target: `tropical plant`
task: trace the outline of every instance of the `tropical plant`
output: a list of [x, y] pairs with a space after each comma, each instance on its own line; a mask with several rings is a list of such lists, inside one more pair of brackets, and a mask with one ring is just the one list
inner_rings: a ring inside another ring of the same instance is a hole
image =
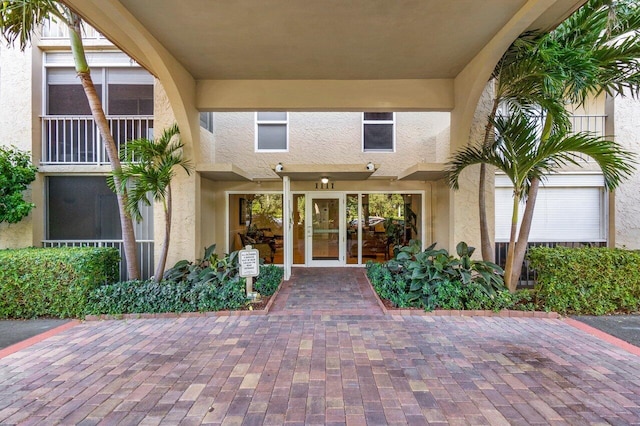
[[178, 126], [174, 125], [166, 129], [160, 137], [154, 141], [146, 138], [142, 138], [130, 141], [121, 150], [121, 159], [126, 163], [121, 169], [113, 171], [107, 182], [116, 193], [128, 193], [128, 198], [126, 206], [127, 213], [138, 221], [142, 221], [141, 204], [151, 205], [150, 197], [162, 205], [165, 221], [165, 234], [161, 254], [156, 266], [154, 277], [157, 283], [161, 280], [164, 273], [170, 240], [172, 209], [172, 199], [171, 182], [175, 175], [175, 166], [182, 167], [189, 175], [191, 168], [189, 162], [183, 156], [183, 144], [180, 140]]
[[461, 241], [456, 248], [458, 258], [451, 256], [446, 249], [435, 249], [435, 243], [428, 247], [424, 251], [420, 251], [420, 241], [412, 240], [409, 245], [400, 248], [395, 257], [386, 264], [387, 268], [392, 272], [403, 275], [408, 285], [408, 302], [420, 301], [420, 305], [427, 309], [434, 309], [437, 305], [439, 287], [446, 283], [452, 283], [464, 287], [471, 286], [484, 293], [487, 297], [492, 298], [500, 291], [505, 290], [504, 282], [502, 277], [503, 271], [499, 266], [490, 262], [474, 260], [471, 257], [476, 249]]
[[529, 202], [532, 196], [531, 187], [544, 179], [546, 175], [568, 164], [581, 165], [575, 154], [579, 153], [591, 157], [601, 168], [607, 189], [612, 189], [633, 172], [634, 154], [623, 149], [617, 143], [585, 133], [580, 133], [568, 135], [566, 130], [545, 128], [541, 131], [537, 122], [533, 121], [530, 116], [522, 112], [506, 117], [497, 117], [493, 121], [496, 131], [496, 139], [489, 147], [469, 146], [455, 154], [448, 164], [449, 183], [452, 188], [457, 189], [460, 174], [469, 165], [486, 163], [505, 173], [514, 186], [512, 219], [509, 245], [505, 269], [505, 281], [510, 291], [515, 292], [523, 259], [516, 259], [516, 244], [526, 246], [528, 238], [517, 239], [518, 216], [519, 206], [529, 195]]
[[[640, 9], [636, 0], [591, 0], [551, 32], [525, 32], [510, 46], [494, 69], [491, 79], [494, 83], [494, 98], [483, 140], [483, 150], [493, 146], [494, 132], [493, 124], [501, 104], [510, 114], [525, 113], [531, 116], [543, 116], [545, 130], [567, 130], [569, 126], [566, 103], [581, 104], [588, 97], [604, 92], [611, 96], [630, 94], [637, 97], [640, 87]], [[481, 162], [479, 184], [479, 206], [482, 256], [486, 260], [494, 260], [494, 250], [489, 233], [485, 197], [487, 165]], [[523, 259], [539, 183], [538, 178], [532, 178], [528, 199], [518, 241], [524, 242], [516, 251], [516, 259]]]
[[23, 193], [27, 188], [31, 182], [35, 180], [37, 168], [32, 165], [29, 153], [21, 151], [14, 147], [0, 147], [0, 222], [16, 223], [22, 220], [35, 206], [33, 203], [25, 201], [23, 197]]
[[[58, 21], [68, 26], [70, 44], [73, 55], [76, 71], [85, 92], [93, 117], [101, 135], [109, 160], [112, 171], [118, 171], [121, 167], [117, 146], [112, 135], [99, 97], [97, 93], [91, 76], [84, 49], [82, 38], [82, 22], [81, 17], [63, 3], [53, 0], [7, 0], [0, 3], [0, 32], [9, 44], [19, 41], [20, 50], [24, 50], [31, 41], [33, 34], [48, 20]], [[139, 276], [134, 229], [131, 217], [126, 213], [127, 195], [126, 191], [117, 194], [123, 242], [123, 248], [126, 260], [128, 277], [136, 280]]]

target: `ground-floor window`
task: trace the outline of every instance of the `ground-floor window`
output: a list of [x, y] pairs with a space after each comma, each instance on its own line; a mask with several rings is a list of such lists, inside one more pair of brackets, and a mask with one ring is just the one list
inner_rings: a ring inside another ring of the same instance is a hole
[[229, 194], [229, 238], [231, 251], [238, 250], [247, 245], [259, 250], [260, 256], [267, 263], [282, 264], [284, 256], [283, 249], [283, 198], [281, 193], [243, 193], [243, 194]]
[[408, 244], [411, 239], [421, 239], [422, 194], [380, 193], [347, 194], [346, 206], [347, 216], [347, 254], [346, 259], [348, 264], [366, 263], [368, 261], [383, 262], [393, 257], [394, 248]]
[[[106, 246], [119, 248], [122, 256], [122, 236], [119, 212], [116, 195], [108, 188], [105, 176], [48, 176], [47, 182], [46, 235], [45, 246]], [[153, 246], [154, 242], [153, 225], [153, 206], [140, 205], [143, 219], [140, 223], [134, 221], [139, 265], [142, 277], [146, 278], [152, 275], [154, 265]], [[121, 279], [125, 278], [126, 267], [121, 264]]]
[[[383, 262], [393, 257], [395, 248], [408, 244], [411, 239], [422, 239], [422, 209], [423, 198], [422, 193], [403, 193], [363, 192], [345, 193], [316, 191], [312, 192], [292, 192], [291, 197], [292, 207], [291, 218], [292, 222], [290, 240], [292, 247], [292, 265], [323, 266], [362, 265], [369, 261]], [[247, 245], [257, 249], [265, 263], [283, 264], [285, 243], [283, 228], [283, 193], [233, 193], [228, 195], [229, 251], [238, 250]]]

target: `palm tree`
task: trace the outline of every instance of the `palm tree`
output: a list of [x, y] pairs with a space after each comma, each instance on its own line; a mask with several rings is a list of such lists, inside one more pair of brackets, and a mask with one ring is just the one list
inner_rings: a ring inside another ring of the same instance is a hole
[[154, 141], [144, 138], [129, 141], [127, 145], [121, 151], [121, 157], [126, 163], [121, 169], [112, 173], [113, 179], [108, 179], [109, 185], [118, 193], [129, 190], [128, 202], [126, 206], [127, 212], [137, 220], [142, 220], [142, 215], [140, 209], [141, 204], [151, 205], [150, 196], [157, 202], [162, 204], [165, 218], [165, 233], [162, 251], [155, 270], [154, 279], [158, 282], [162, 279], [165, 267], [170, 239], [172, 207], [171, 181], [175, 175], [174, 166], [181, 166], [189, 175], [191, 168], [189, 163], [183, 156], [183, 144], [179, 137], [179, 129], [176, 124], [164, 131], [161, 137]]
[[570, 134], [566, 131], [543, 128], [527, 114], [520, 112], [512, 115], [498, 117], [491, 122], [496, 130], [496, 138], [490, 146], [470, 146], [456, 153], [448, 164], [449, 183], [452, 188], [457, 189], [460, 172], [470, 165], [486, 163], [505, 173], [513, 184], [514, 192], [510, 239], [505, 268], [505, 283], [512, 292], [516, 289], [522, 263], [515, 258], [516, 243], [527, 245], [527, 241], [516, 240], [519, 206], [530, 195], [532, 185], [536, 185], [549, 174], [568, 164], [582, 165], [576, 158], [576, 153], [588, 155], [601, 167], [607, 189], [614, 189], [622, 180], [633, 172], [634, 154], [623, 150], [617, 143], [585, 133]]
[[[5, 0], [0, 5], [0, 31], [9, 44], [19, 41], [20, 48], [22, 52], [30, 42], [33, 34], [45, 21], [50, 20], [62, 22], [68, 27], [71, 49], [73, 54], [76, 71], [82, 85], [91, 109], [92, 115], [103, 140], [112, 170], [117, 172], [121, 167], [117, 146], [112, 135], [101, 103], [92, 80], [82, 41], [82, 21], [80, 17], [65, 5], [57, 1], [51, 0]], [[127, 191], [117, 194], [123, 243], [123, 248], [127, 266], [127, 274], [129, 279], [139, 279], [139, 274], [134, 230], [131, 217], [127, 214], [125, 206], [128, 204]]]
[[[566, 130], [569, 126], [565, 104], [570, 103], [580, 104], [589, 96], [605, 92], [611, 96], [630, 94], [637, 97], [640, 87], [640, 8], [635, 0], [591, 0], [550, 33], [536, 32], [523, 33], [510, 47], [496, 66], [491, 77], [494, 83], [495, 96], [485, 131], [483, 146], [487, 148], [493, 144], [493, 123], [501, 104], [512, 114], [521, 112], [544, 116], [544, 128]], [[481, 164], [479, 184], [479, 202], [482, 255], [484, 259], [493, 261], [494, 255], [486, 214], [485, 188], [486, 184], [486, 165]], [[530, 193], [522, 222], [530, 224], [539, 183], [535, 178], [529, 188]], [[528, 239], [528, 226], [522, 226], [519, 241]], [[518, 258], [523, 258], [525, 248], [520, 247]]]

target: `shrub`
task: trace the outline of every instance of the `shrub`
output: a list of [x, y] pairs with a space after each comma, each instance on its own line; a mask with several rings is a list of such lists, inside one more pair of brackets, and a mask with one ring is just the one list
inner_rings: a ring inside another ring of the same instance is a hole
[[254, 289], [263, 296], [269, 296], [273, 295], [282, 281], [284, 273], [283, 269], [277, 266], [270, 264], [272, 265], [263, 265], [260, 269], [260, 274], [254, 284]]
[[31, 318], [45, 316], [65, 318], [78, 317], [84, 313], [86, 301], [90, 292], [101, 285], [116, 281], [118, 274], [119, 254], [116, 248], [87, 248], [35, 248], [0, 251], [0, 318]]
[[530, 249], [529, 259], [538, 276], [536, 287], [538, 300], [546, 309], [561, 313], [590, 314], [600, 315], [615, 312], [629, 312], [636, 311], [640, 305], [640, 253], [620, 249], [598, 248], [575, 248], [558, 247], [554, 248], [536, 247]]
[[393, 259], [383, 264], [367, 263], [367, 274], [377, 294], [383, 299], [389, 300], [395, 307], [403, 308], [412, 307], [430, 310], [438, 308], [443, 309], [465, 310], [488, 309], [492, 310], [509, 309], [533, 310], [535, 306], [529, 293], [523, 294], [519, 292], [512, 295], [506, 288], [502, 277], [503, 271], [494, 263], [471, 260], [474, 249], [463, 243], [458, 244], [457, 249], [458, 259], [451, 255], [445, 250], [435, 250], [433, 245], [420, 252], [420, 241], [411, 241], [408, 246], [397, 249]]
[[[114, 315], [131, 313], [198, 312], [240, 309], [248, 303], [244, 278], [239, 277], [238, 252], [234, 252], [222, 258], [218, 258], [209, 247], [205, 253], [205, 260], [199, 260], [193, 263], [185, 260], [179, 262], [165, 273], [163, 282], [158, 283], [151, 281], [128, 281], [100, 287], [91, 293], [87, 308], [87, 314], [109, 314]], [[282, 269], [273, 265], [262, 266], [254, 286], [257, 291], [266, 296], [273, 294], [281, 281], [283, 273]]]

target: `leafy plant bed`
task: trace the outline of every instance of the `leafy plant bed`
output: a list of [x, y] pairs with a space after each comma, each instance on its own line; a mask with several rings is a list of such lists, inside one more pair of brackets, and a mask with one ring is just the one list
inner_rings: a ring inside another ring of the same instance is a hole
[[452, 256], [445, 250], [436, 250], [433, 245], [422, 251], [420, 241], [412, 241], [409, 245], [398, 249], [393, 259], [383, 264], [368, 263], [367, 274], [369, 281], [380, 300], [380, 305], [384, 312], [411, 315], [476, 315], [557, 317], [557, 315], [544, 312], [535, 312], [538, 306], [532, 291], [524, 290], [511, 294], [504, 285], [502, 269], [495, 264], [471, 259], [474, 249], [463, 243], [458, 244], [456, 251], [459, 257]]
[[367, 276], [367, 279], [378, 301], [378, 303], [385, 315], [418, 316], [469, 316], [500, 317], [543, 318], [556, 319], [561, 317], [557, 312], [536, 311], [528, 311], [509, 309], [503, 309], [498, 311], [488, 310], [461, 310], [439, 309], [428, 311], [418, 308], [401, 308], [397, 307], [389, 300], [380, 298]]
[[274, 265], [263, 265], [254, 284], [254, 290], [260, 293], [264, 299], [256, 303], [251, 303], [245, 296], [245, 279], [239, 276], [238, 252], [234, 252], [222, 258], [218, 258], [214, 253], [215, 245], [206, 249], [204, 259], [195, 262], [181, 261], [166, 272], [161, 282], [149, 281], [131, 281], [102, 286], [94, 290], [89, 296], [86, 319], [137, 318], [192, 316], [232, 315], [228, 312], [245, 312], [241, 315], [266, 313], [282, 280], [284, 270]]
[[276, 298], [282, 284], [282, 279], [276, 290], [272, 295], [263, 297], [258, 302], [249, 302], [238, 309], [230, 310], [211, 311], [201, 312], [173, 312], [151, 313], [106, 314], [92, 315], [86, 315], [84, 319], [88, 321], [106, 320], [137, 319], [170, 318], [212, 317], [219, 316], [241, 316], [264, 315], [268, 314], [272, 305]]

